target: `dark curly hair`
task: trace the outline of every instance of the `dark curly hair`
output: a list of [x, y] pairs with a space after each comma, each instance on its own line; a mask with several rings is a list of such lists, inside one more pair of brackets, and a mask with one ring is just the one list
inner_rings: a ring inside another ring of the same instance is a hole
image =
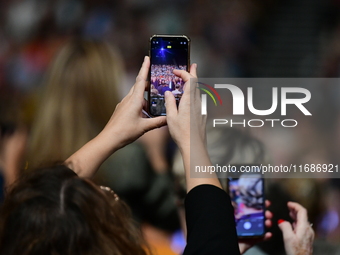
[[115, 194], [97, 186], [87, 179], [80, 178], [71, 170], [63, 165], [59, 165], [24, 174], [9, 190], [0, 212], [0, 254], [13, 255], [31, 255], [35, 254], [72, 255], [90, 255], [94, 254], [109, 255], [117, 254], [146, 255], [146, 246], [139, 231], [131, 219], [129, 209], [123, 201], [119, 200]]

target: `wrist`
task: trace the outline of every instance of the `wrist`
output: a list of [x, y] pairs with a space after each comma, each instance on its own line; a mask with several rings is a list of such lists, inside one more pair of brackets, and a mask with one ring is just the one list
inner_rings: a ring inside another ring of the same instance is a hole
[[77, 173], [81, 177], [92, 177], [97, 170], [104, 161], [113, 153], [118, 150], [120, 145], [120, 141], [113, 138], [115, 136], [109, 135], [103, 131], [77, 151], [68, 158], [64, 163], [68, 167]]
[[202, 150], [205, 151], [207, 151], [205, 142], [200, 139], [196, 138], [198, 139], [191, 138], [193, 139], [188, 139], [185, 141], [178, 142], [177, 144], [181, 153], [189, 154], [192, 152], [198, 151], [202, 152]]
[[126, 144], [124, 137], [124, 131], [121, 131], [118, 129], [113, 125], [110, 127], [106, 126], [94, 139], [98, 145], [99, 144], [107, 153], [111, 154], [115, 152], [117, 150], [125, 146]]
[[182, 155], [186, 154], [190, 154], [190, 143], [177, 143], [177, 145]]

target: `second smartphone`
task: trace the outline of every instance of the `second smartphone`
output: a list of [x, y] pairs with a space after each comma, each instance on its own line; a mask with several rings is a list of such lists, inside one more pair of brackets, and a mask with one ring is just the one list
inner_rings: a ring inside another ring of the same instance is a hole
[[190, 63], [190, 39], [184, 35], [155, 35], [150, 38], [150, 59], [151, 63], [149, 76], [150, 82], [148, 93], [149, 104], [148, 107], [149, 114], [153, 117], [158, 116], [165, 116], [166, 114], [164, 95], [165, 91], [170, 91], [175, 96], [177, 104], [182, 97], [184, 82], [181, 78], [177, 77], [173, 74], [173, 70], [176, 69], [184, 70], [188, 71]]
[[233, 206], [234, 206], [234, 212], [236, 224], [237, 234], [239, 238], [256, 238], [263, 237], [265, 233], [265, 208], [264, 185], [264, 180], [261, 175], [253, 174], [248, 175], [244, 174], [237, 178], [232, 178], [230, 177], [227, 179], [229, 192]]

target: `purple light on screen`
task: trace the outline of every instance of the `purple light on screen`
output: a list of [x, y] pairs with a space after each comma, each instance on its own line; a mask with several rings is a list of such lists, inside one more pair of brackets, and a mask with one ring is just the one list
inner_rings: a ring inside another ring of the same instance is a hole
[[321, 223], [321, 228], [327, 233], [329, 233], [333, 231], [338, 227], [339, 223], [339, 217], [338, 212], [334, 210], [330, 210], [324, 215], [322, 220]]

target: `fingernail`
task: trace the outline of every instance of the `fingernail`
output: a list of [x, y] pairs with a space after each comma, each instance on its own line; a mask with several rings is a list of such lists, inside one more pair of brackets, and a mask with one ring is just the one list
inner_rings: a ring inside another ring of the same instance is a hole
[[146, 55], [144, 58], [144, 63], [146, 61], [147, 57]]
[[278, 224], [280, 224], [286, 221], [282, 219], [279, 219], [278, 222]]
[[165, 98], [166, 97], [170, 94], [168, 93], [172, 93], [170, 91], [166, 91], [164, 94]]

